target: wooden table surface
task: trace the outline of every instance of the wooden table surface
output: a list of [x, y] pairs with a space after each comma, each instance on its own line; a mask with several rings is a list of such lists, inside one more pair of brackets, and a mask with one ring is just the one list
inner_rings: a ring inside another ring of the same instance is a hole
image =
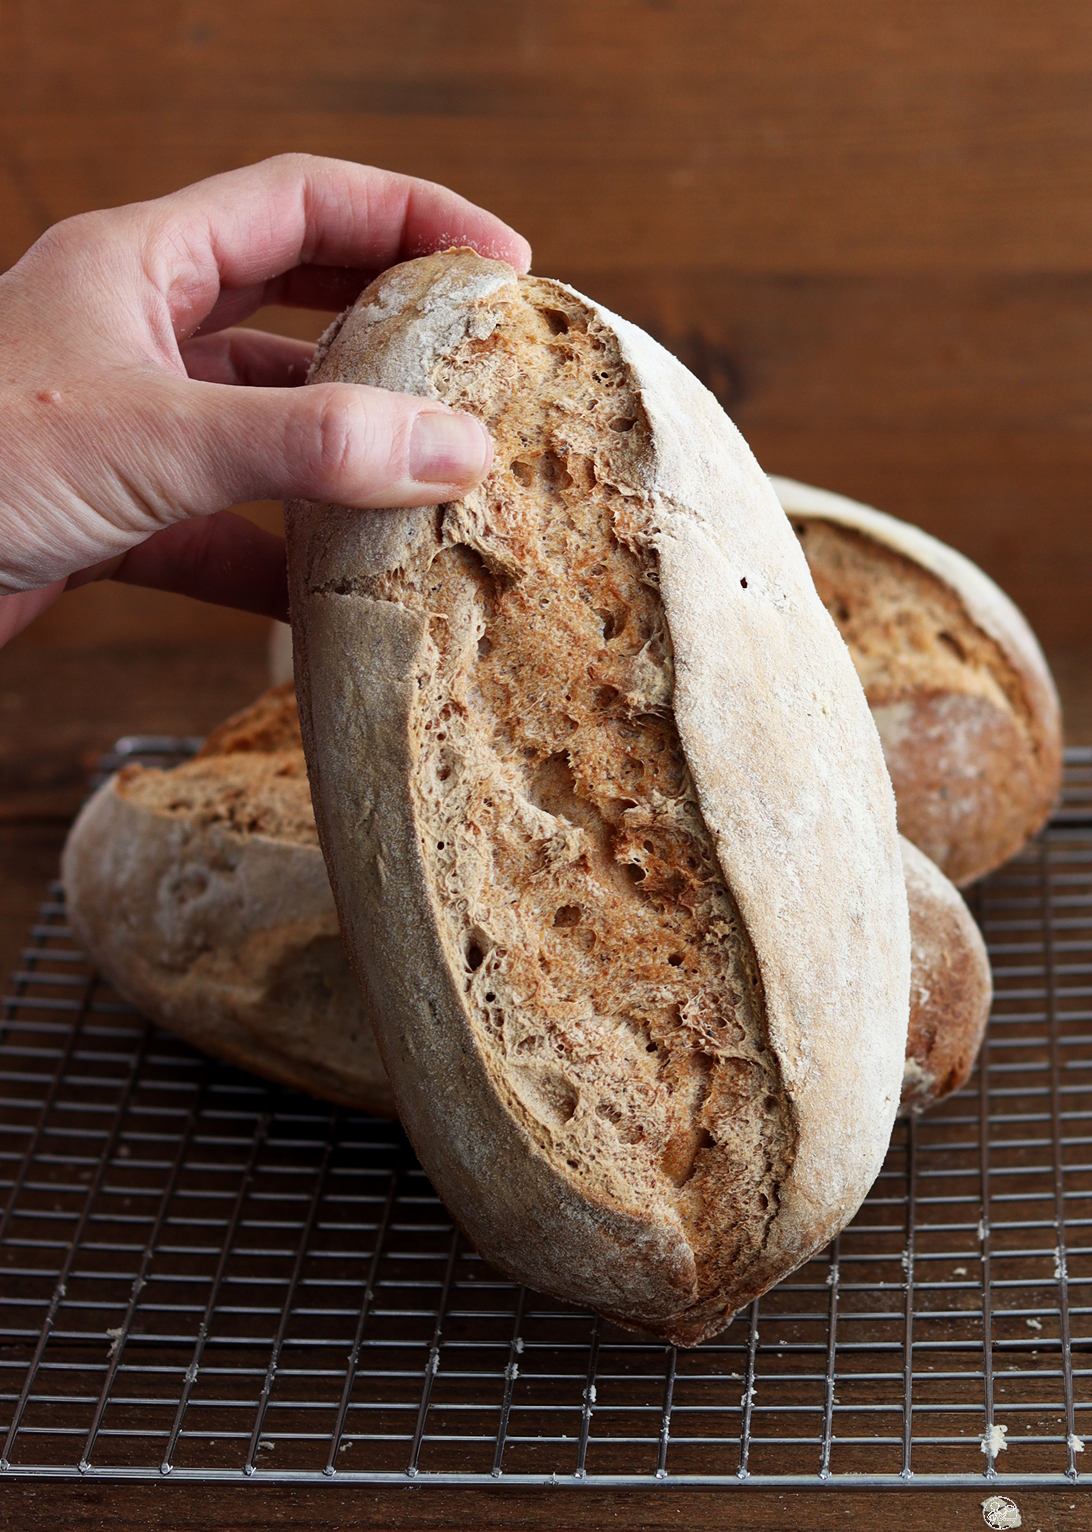
[[[62, 1528], [65, 1532], [128, 1532], [128, 1528], [175, 1532], [337, 1532], [355, 1527], [383, 1532], [455, 1532], [480, 1528], [484, 1532], [673, 1532], [983, 1532], [982, 1501], [995, 1490], [850, 1492], [837, 1489], [799, 1493], [749, 1490], [624, 1492], [575, 1489], [516, 1492], [504, 1490], [457, 1492], [418, 1487], [376, 1493], [357, 1487], [280, 1488], [264, 1492], [257, 1487], [208, 1488], [167, 1483], [147, 1486], [81, 1485], [0, 1485], [0, 1525], [21, 1531]], [[1089, 1493], [1081, 1486], [1068, 1491], [1010, 1491], [1028, 1532], [1088, 1532]]]
[[[356, 158], [444, 181], [510, 220], [534, 241], [537, 271], [566, 278], [652, 330], [703, 376], [742, 427], [764, 467], [858, 496], [922, 524], [973, 556], [1016, 597], [1045, 641], [1061, 685], [1071, 741], [1092, 743], [1092, 534], [1092, 9], [1085, 0], [918, 0], [912, 7], [847, 0], [356, 0], [168, 0], [6, 0], [0, 7], [0, 270], [57, 219], [88, 208], [159, 194], [201, 176], [289, 148]], [[262, 687], [266, 633], [259, 621], [129, 589], [99, 585], [67, 597], [0, 658], [0, 965], [10, 971], [96, 754], [124, 732], [200, 733]], [[982, 1526], [980, 1495], [706, 1494], [510, 1496], [233, 1489], [0, 1484], [0, 1521], [25, 1527], [479, 1526], [948, 1528]], [[1080, 1491], [1016, 1496], [1028, 1529], [1092, 1525], [1092, 1509]], [[274, 312], [255, 322], [313, 336], [326, 316]], [[261, 504], [246, 513], [276, 527], [278, 507]]]

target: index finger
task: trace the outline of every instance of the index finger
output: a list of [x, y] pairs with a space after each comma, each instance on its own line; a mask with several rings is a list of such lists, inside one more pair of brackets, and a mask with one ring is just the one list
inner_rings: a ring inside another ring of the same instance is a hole
[[350, 162], [304, 155], [284, 155], [204, 180], [139, 208], [145, 222], [147, 270], [168, 303], [176, 333], [187, 334], [209, 314], [222, 289], [245, 289], [267, 284], [299, 267], [298, 282], [305, 278], [306, 268], [346, 268], [375, 274], [396, 262], [455, 245], [466, 245], [526, 272], [530, 262], [530, 245], [501, 220], [441, 185]]

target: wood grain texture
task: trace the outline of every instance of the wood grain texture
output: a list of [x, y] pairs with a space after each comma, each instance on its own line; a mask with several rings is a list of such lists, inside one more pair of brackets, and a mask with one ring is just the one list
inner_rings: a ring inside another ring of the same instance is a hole
[[[11, 263], [49, 222], [86, 208], [159, 194], [200, 176], [291, 147], [362, 159], [444, 181], [512, 221], [534, 240], [537, 271], [563, 277], [648, 327], [704, 374], [737, 419], [765, 467], [858, 496], [923, 524], [976, 559], [1015, 596], [1047, 643], [1092, 643], [1088, 504], [1092, 465], [1092, 12], [1079, 0], [968, 0], [867, 8], [857, 0], [774, 0], [760, 8], [712, 0], [464, 1], [318, 0], [304, 11], [295, 0], [175, 0], [152, 8], [130, 0], [9, 0], [0, 10], [0, 265]], [[97, 594], [90, 628], [77, 601], [62, 604], [41, 641], [99, 640], [113, 632], [202, 636], [209, 619], [189, 604], [145, 606], [131, 591]], [[258, 322], [314, 335], [323, 316], [281, 314]]]
[[57, 217], [79, 205], [156, 194], [183, 179], [289, 146], [349, 154], [448, 181], [511, 218], [535, 238], [542, 272], [562, 271], [578, 242], [596, 263], [645, 271], [714, 263], [748, 271], [1086, 270], [1092, 223], [1087, 170], [1091, 149], [1092, 23], [1080, 0], [1057, 0], [1031, 9], [1012, 0], [923, 0], [913, 8], [863, 7], [858, 0], [773, 0], [762, 8], [707, 0], [561, 0], [545, 8], [528, 0], [409, 0], [399, 5], [319, 0], [304, 12], [294, 0], [248, 0], [227, 9], [203, 0], [144, 7], [135, 0], [8, 0], [2, 38], [4, 117], [22, 121], [23, 204]]
[[[375, 1491], [364, 1486], [264, 1487], [256, 1482], [248, 1486], [53, 1484], [6, 1483], [0, 1505], [23, 1532], [46, 1532], [61, 1523], [68, 1532], [136, 1532], [150, 1526], [188, 1532], [333, 1532], [370, 1527], [380, 1532], [420, 1532], [471, 1528], [485, 1532], [685, 1532], [791, 1532], [971, 1532], [985, 1526], [980, 1502], [999, 1488], [944, 1492], [924, 1490], [867, 1493], [832, 1490], [801, 1493], [736, 1489], [725, 1491], [680, 1491], [667, 1485], [653, 1493], [575, 1489], [463, 1491], [421, 1487]], [[1048, 1532], [1081, 1532], [1088, 1526], [1089, 1492], [1084, 1486], [1060, 1491], [1011, 1491], [1025, 1528]]]

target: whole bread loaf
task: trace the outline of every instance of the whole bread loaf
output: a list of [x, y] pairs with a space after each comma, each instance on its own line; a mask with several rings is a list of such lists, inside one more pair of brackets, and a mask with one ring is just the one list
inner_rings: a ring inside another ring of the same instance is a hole
[[104, 783], [84, 808], [68, 836], [61, 863], [68, 915], [79, 944], [119, 993], [160, 1024], [211, 1053], [277, 1081], [382, 1115], [394, 1115], [393, 1102], [364, 1002], [346, 960], [315, 826], [291, 684], [270, 693], [216, 730], [195, 759], [168, 771], [129, 766]]
[[1062, 758], [1061, 710], [1051, 675], [1031, 629], [1009, 598], [970, 560], [918, 528], [843, 497], [783, 478], [771, 481], [799, 537], [821, 597], [848, 644], [878, 727], [897, 800], [899, 829], [961, 887], [1007, 860], [1044, 823], [1060, 785]]
[[439, 399], [477, 414], [492, 431], [496, 462], [485, 484], [458, 504], [378, 513], [304, 504], [288, 506], [291, 599], [300, 712], [319, 829], [350, 954], [374, 1003], [380, 1044], [402, 1121], [432, 1182], [481, 1255], [520, 1280], [676, 1342], [695, 1343], [824, 1244], [852, 1216], [880, 1167], [900, 1096], [907, 1031], [910, 935], [890, 784], [859, 681], [768, 482], [711, 394], [647, 336], [556, 281], [517, 277], [505, 264], [457, 251], [387, 271], [327, 334], [312, 378], [363, 382]]

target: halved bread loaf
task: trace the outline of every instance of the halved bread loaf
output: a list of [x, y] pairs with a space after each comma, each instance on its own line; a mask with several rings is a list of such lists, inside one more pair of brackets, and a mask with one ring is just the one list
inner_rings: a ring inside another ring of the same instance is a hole
[[820, 596], [850, 649], [877, 724], [896, 795], [900, 830], [958, 885], [967, 884], [1008, 859], [1044, 822], [1060, 786], [1062, 755], [1061, 709], [1049, 670], [1031, 629], [1009, 598], [970, 560], [916, 527], [837, 495], [776, 477], [771, 481], [800, 539]]
[[361, 993], [348, 967], [314, 823], [292, 685], [273, 691], [216, 730], [195, 759], [168, 771], [128, 766], [101, 786], [79, 815], [65, 846], [61, 865], [69, 918], [82, 948], [119, 992], [153, 1019], [205, 1050], [265, 1076], [382, 1115], [393, 1115], [393, 1103]]
[[350, 953], [375, 1004], [380, 1044], [404, 1126], [437, 1190], [482, 1255], [516, 1278], [672, 1340], [694, 1344], [820, 1247], [851, 1218], [880, 1167], [901, 1091], [908, 1010], [909, 930], [890, 784], [860, 685], [767, 480], [711, 395], [649, 337], [557, 282], [517, 277], [506, 265], [458, 251], [389, 270], [327, 334], [313, 378], [363, 382], [441, 399], [477, 414], [494, 434], [496, 462], [486, 484], [455, 505], [374, 513], [300, 504], [288, 506], [291, 595], [301, 715], [317, 818]]

